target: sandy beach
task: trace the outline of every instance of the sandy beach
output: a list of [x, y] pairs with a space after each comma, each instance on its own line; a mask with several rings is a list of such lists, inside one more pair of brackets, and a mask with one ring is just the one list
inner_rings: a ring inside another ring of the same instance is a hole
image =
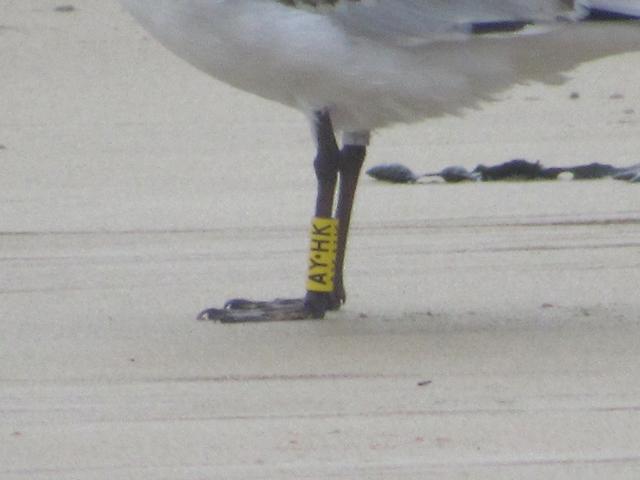
[[[611, 180], [550, 182], [389, 185], [364, 177], [358, 195], [346, 272], [348, 304], [322, 321], [243, 325], [224, 325], [194, 320], [199, 311], [238, 296], [267, 298], [302, 295], [309, 220], [314, 199], [313, 146], [303, 115], [215, 82], [160, 48], [114, 1], [5, 0], [0, 17], [0, 429], [0, 479], [416, 479], [636, 479], [640, 470], [640, 185]], [[525, 85], [505, 93], [503, 101], [467, 115], [389, 129], [375, 134], [367, 165], [398, 161], [420, 172], [455, 165], [472, 167], [521, 157], [553, 167], [598, 162], [624, 166], [640, 162], [640, 54], [628, 54], [584, 65], [562, 86]]]

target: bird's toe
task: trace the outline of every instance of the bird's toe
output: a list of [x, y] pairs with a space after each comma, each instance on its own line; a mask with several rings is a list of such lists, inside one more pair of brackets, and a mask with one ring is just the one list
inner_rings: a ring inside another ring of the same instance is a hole
[[306, 307], [304, 299], [276, 299], [272, 301], [258, 301], [236, 298], [225, 303], [224, 308], [220, 309], [216, 308], [211, 308], [204, 310], [197, 316], [198, 320], [207, 320], [225, 323], [249, 323], [279, 321], [300, 320], [316, 318]]

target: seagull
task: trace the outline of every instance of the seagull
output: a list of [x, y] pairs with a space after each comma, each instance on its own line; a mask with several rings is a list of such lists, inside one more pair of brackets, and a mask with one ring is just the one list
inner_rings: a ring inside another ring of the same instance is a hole
[[[242, 322], [322, 318], [328, 310], [338, 310], [346, 300], [343, 270], [352, 207], [358, 180], [372, 132], [383, 127], [450, 115], [459, 115], [497, 100], [499, 94], [516, 84], [535, 82], [558, 85], [567, 80], [566, 73], [585, 61], [640, 49], [640, 28], [636, 22], [595, 22], [590, 16], [590, 2], [566, 0], [121, 0], [125, 7], [160, 43], [200, 70], [232, 86], [302, 111], [309, 120], [317, 149], [313, 164], [317, 180], [317, 197], [311, 224], [306, 293], [301, 299], [278, 299], [271, 301], [231, 300], [222, 308], [208, 308], [198, 318], [229, 322]], [[600, 0], [597, 5], [600, 10], [607, 0]]]

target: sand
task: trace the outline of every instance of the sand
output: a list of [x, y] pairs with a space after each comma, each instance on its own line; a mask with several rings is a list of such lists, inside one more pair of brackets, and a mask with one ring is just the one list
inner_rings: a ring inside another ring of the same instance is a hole
[[[394, 186], [364, 178], [357, 201], [346, 275], [349, 300], [344, 310], [321, 321], [231, 326], [195, 321], [196, 312], [235, 296], [266, 298], [301, 295], [308, 225], [314, 196], [313, 147], [303, 115], [211, 81], [161, 49], [112, 1], [76, 0], [72, 11], [53, 10], [68, 3], [43, 0], [5, 0], [0, 21], [0, 370], [0, 479], [250, 478], [495, 479], [526, 478], [635, 479], [640, 468], [640, 296], [640, 207], [637, 185], [614, 181]], [[457, 164], [469, 167], [522, 157], [555, 166], [596, 161], [624, 165], [640, 162], [640, 54], [630, 54], [589, 64], [572, 73], [574, 79], [561, 87], [523, 86], [506, 93], [503, 101], [461, 118], [448, 118], [376, 133], [367, 165], [399, 161], [420, 172]]]

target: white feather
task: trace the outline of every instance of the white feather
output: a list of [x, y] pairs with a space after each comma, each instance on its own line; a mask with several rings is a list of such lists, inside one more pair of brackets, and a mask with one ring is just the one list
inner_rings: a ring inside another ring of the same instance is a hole
[[[557, 17], [568, 13], [557, 0], [372, 0], [356, 2], [341, 0], [332, 8], [298, 8], [273, 0], [121, 0], [140, 22], [167, 47], [200, 69], [233, 86], [308, 112], [324, 108], [330, 109], [336, 129], [345, 132], [365, 132], [397, 122], [410, 122], [446, 114], [459, 114], [517, 83], [532, 81], [558, 83], [564, 80], [562, 74], [582, 62], [621, 52], [640, 49], [640, 25], [610, 27], [577, 25]], [[531, 20], [539, 27], [500, 35], [473, 35], [464, 27], [472, 22]]]

